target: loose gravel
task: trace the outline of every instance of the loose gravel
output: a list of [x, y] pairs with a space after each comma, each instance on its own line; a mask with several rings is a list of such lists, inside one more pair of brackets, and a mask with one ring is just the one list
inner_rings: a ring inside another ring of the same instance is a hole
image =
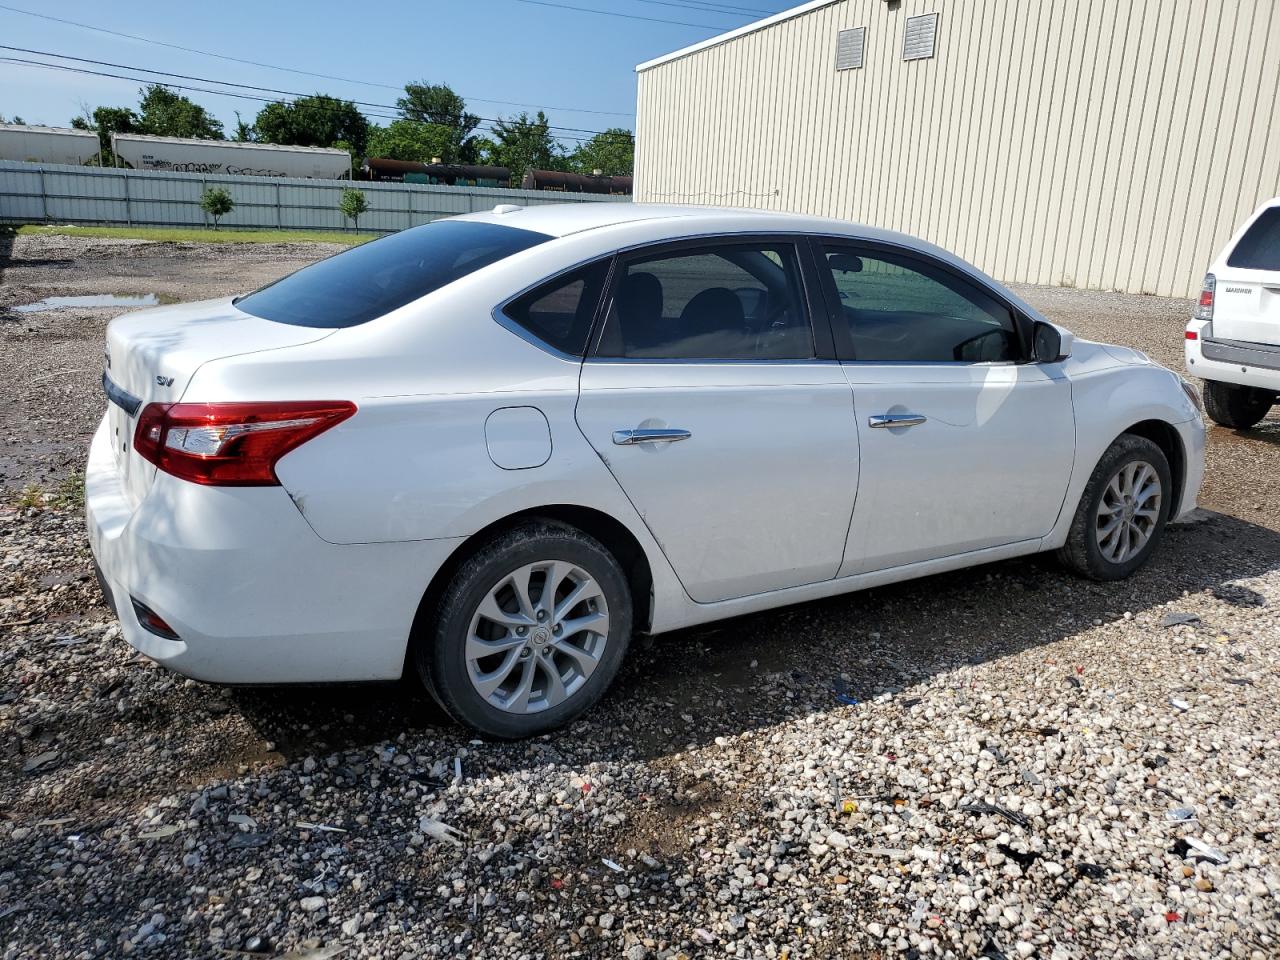
[[[51, 957], [767, 957], [1271, 957], [1279, 954], [1277, 828], [1280, 817], [1280, 676], [1272, 665], [1280, 635], [1280, 421], [1245, 435], [1213, 429], [1205, 514], [1171, 529], [1154, 562], [1125, 583], [1099, 585], [1067, 576], [1046, 558], [1013, 561], [771, 612], [638, 643], [613, 693], [587, 717], [558, 734], [515, 745], [473, 741], [409, 685], [272, 690], [212, 688], [166, 673], [127, 648], [93, 581], [73, 473], [102, 404], [94, 389], [105, 310], [0, 317], [4, 391], [26, 400], [5, 406], [3, 433], [19, 451], [4, 463], [9, 494], [0, 512], [0, 958]], [[42, 238], [18, 238], [0, 285], [0, 307], [73, 292], [160, 292], [190, 300], [257, 284], [318, 253], [304, 246], [265, 252], [77, 241], [65, 258]], [[1028, 287], [1029, 299], [1082, 335], [1107, 336], [1175, 364], [1185, 302]], [[88, 372], [40, 380], [61, 362]], [[139, 259], [145, 285], [121, 286]]]

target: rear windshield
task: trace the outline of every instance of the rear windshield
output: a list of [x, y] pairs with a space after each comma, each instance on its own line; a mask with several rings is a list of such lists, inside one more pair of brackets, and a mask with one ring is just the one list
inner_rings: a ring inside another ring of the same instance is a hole
[[236, 306], [246, 313], [279, 323], [320, 328], [342, 328], [362, 324], [419, 298], [481, 268], [552, 238], [542, 233], [486, 223], [443, 220], [406, 230], [356, 247], [306, 267], [236, 301]]
[[1228, 266], [1247, 269], [1268, 270], [1280, 270], [1280, 206], [1273, 206], [1263, 211], [1241, 238], [1228, 258]]

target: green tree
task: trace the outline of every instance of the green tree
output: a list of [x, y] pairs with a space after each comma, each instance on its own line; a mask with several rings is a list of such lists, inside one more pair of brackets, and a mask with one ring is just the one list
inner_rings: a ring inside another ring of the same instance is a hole
[[217, 140], [225, 139], [221, 122], [210, 115], [206, 110], [189, 99], [160, 84], [154, 84], [140, 90], [141, 99], [139, 104], [140, 120], [138, 127], [140, 132], [150, 135], [172, 137]]
[[493, 128], [494, 142], [489, 154], [492, 162], [510, 169], [513, 184], [518, 184], [528, 170], [533, 169], [561, 170], [567, 166], [561, 145], [551, 136], [548, 121], [543, 111], [539, 111], [533, 119], [523, 112], [513, 119], [496, 121]]
[[132, 109], [121, 107], [109, 107], [103, 106], [95, 108], [89, 116], [78, 116], [72, 119], [71, 126], [77, 129], [96, 131], [100, 142], [100, 149], [104, 162], [109, 165], [115, 161], [111, 146], [111, 134], [117, 133], [139, 132], [140, 117]]
[[219, 187], [210, 187], [205, 190], [201, 197], [201, 205], [203, 210], [213, 219], [214, 229], [218, 229], [220, 218], [230, 212], [234, 208], [235, 204], [231, 195], [226, 189]]
[[15, 115], [11, 120], [5, 120], [4, 116], [0, 113], [0, 123], [9, 123], [21, 125], [24, 124], [24, 120], [19, 116]]
[[436, 156], [446, 163], [454, 163], [460, 160], [456, 138], [452, 129], [438, 124], [408, 120], [397, 120], [385, 127], [374, 128], [368, 142], [367, 155], [371, 157], [428, 163]]
[[239, 111], [235, 111], [236, 121], [235, 132], [232, 139], [237, 142], [249, 142], [253, 140], [255, 131], [253, 125], [245, 122], [240, 115]]
[[607, 176], [631, 175], [634, 167], [634, 138], [631, 131], [621, 128], [610, 128], [580, 145], [569, 158], [571, 168], [579, 173], [590, 174], [597, 170]]
[[[397, 98], [397, 107], [404, 119], [421, 123], [437, 125], [449, 129], [453, 144], [444, 152], [460, 162], [474, 162], [477, 158], [477, 148], [472, 136], [481, 119], [466, 110], [465, 100], [446, 84], [428, 84], [424, 82], [405, 85], [405, 96]], [[444, 153], [437, 151], [434, 155], [444, 157]]]
[[339, 209], [342, 214], [353, 221], [354, 228], [358, 231], [358, 219], [360, 215], [366, 212], [368, 208], [367, 201], [363, 192], [357, 189], [349, 187], [342, 190], [339, 205]]
[[259, 142], [305, 146], [330, 147], [340, 140], [349, 144], [357, 156], [364, 156], [370, 132], [369, 122], [353, 103], [324, 95], [318, 94], [288, 102], [271, 102], [258, 113], [253, 126]]

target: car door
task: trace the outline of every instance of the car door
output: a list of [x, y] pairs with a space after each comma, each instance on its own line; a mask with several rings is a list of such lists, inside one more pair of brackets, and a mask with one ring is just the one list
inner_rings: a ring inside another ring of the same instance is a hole
[[1070, 386], [1059, 364], [1030, 363], [1026, 323], [998, 294], [939, 260], [890, 246], [825, 241], [817, 245], [837, 349], [853, 392], [861, 455], [859, 492], [840, 576], [873, 571], [1041, 538], [1051, 530], [1062, 506], [1074, 459], [1075, 431]]
[[[721, 237], [644, 249], [618, 257], [600, 330], [582, 371], [577, 417], [580, 428], [643, 518], [693, 600], [711, 602], [831, 579], [840, 567], [857, 485], [858, 439], [852, 418], [852, 391], [834, 355], [813, 263], [803, 259], [794, 238]], [[813, 304], [822, 323], [815, 338]]]

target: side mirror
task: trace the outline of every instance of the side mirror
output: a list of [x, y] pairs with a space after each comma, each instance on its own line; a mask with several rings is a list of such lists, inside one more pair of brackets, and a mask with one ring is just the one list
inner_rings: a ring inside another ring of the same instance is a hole
[[1033, 354], [1036, 362], [1043, 363], [1059, 362], [1068, 358], [1070, 354], [1071, 344], [1071, 334], [1064, 335], [1055, 325], [1038, 320], [1033, 327]]

